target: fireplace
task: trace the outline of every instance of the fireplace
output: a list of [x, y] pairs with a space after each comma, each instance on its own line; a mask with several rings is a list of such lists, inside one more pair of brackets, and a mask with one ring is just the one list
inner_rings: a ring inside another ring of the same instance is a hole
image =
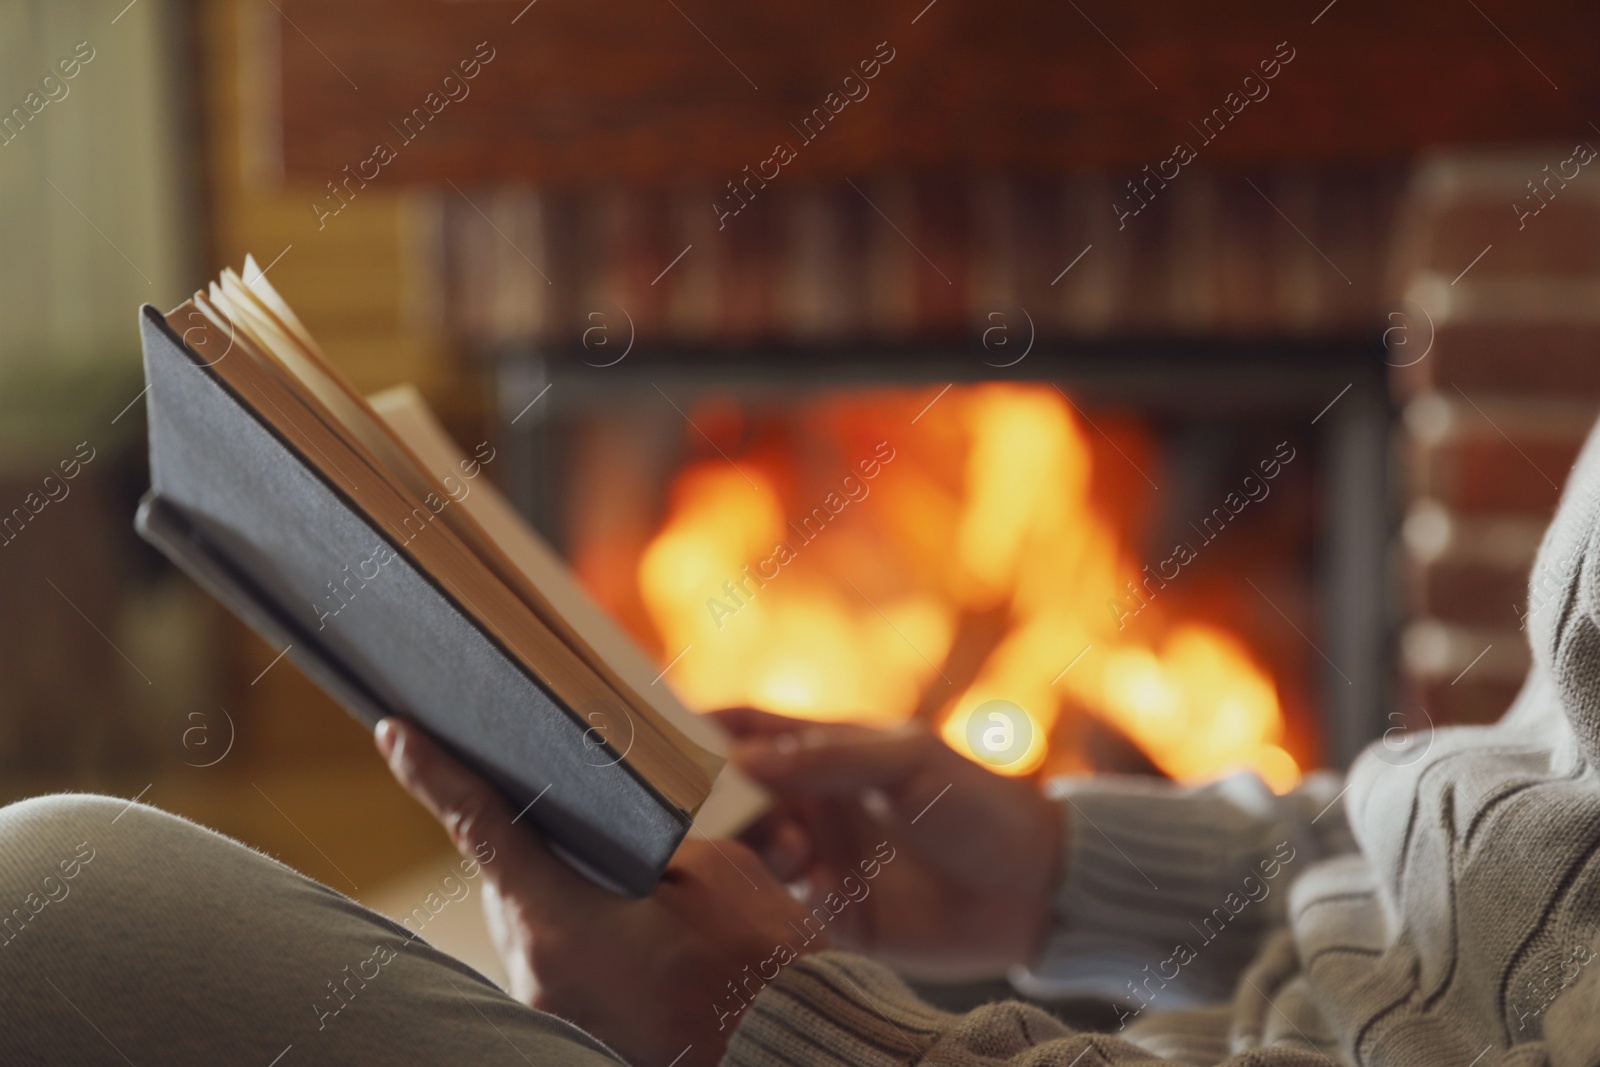
[[[1128, 424], [1181, 485], [1197, 438], [1229, 441], [1252, 421], [1302, 420], [1305, 540], [1261, 545], [1260, 562], [1300, 556], [1268, 619], [1299, 632], [1313, 747], [1296, 748], [1297, 712], [1287, 712], [1287, 751], [1339, 765], [1390, 724], [1380, 709], [1421, 710], [1436, 721], [1487, 721], [1504, 709], [1527, 664], [1515, 612], [1538, 533], [1599, 394], [1583, 352], [1593, 325], [1585, 284], [1593, 273], [1592, 200], [1581, 183], [1526, 232], [1508, 206], [1589, 121], [1592, 76], [1581, 51], [1596, 11], [1577, 4], [1519, 30], [1514, 57], [1499, 26], [1470, 12], [1445, 27], [1451, 47], [1384, 63], [1403, 39], [1391, 9], [1318, 11], [1288, 75], [1176, 176], [1160, 162], [1289, 30], [1277, 11], [1242, 9], [1214, 17], [1128, 18], [1087, 35], [1080, 11], [1040, 7], [1003, 21], [951, 8], [825, 9], [752, 21], [742, 6], [710, 4], [694, 21], [663, 5], [507, 11], [503, 4], [283, 1], [281, 18], [219, 17], [206, 41], [223, 98], [239, 102], [215, 138], [222, 244], [237, 255], [297, 213], [306, 229], [277, 277], [300, 277], [305, 302], [329, 290], [328, 279], [380, 278], [366, 314], [322, 306], [318, 330], [376, 381], [488, 369], [508, 450], [507, 489], [579, 559], [594, 534], [562, 471], [572, 461], [611, 480], [628, 472], [582, 459], [582, 411], [648, 423], [657, 385], [688, 411], [721, 395], [749, 421], [766, 394], [803, 387], [936, 389], [984, 377], [1057, 384], [1097, 425]], [[374, 228], [313, 227], [305, 204], [416, 104], [423, 71], [449, 68], [483, 40], [512, 53], [360, 197]], [[876, 41], [895, 49], [893, 67], [777, 177], [747, 178]], [[1133, 542], [1185, 525], [1211, 502], [1173, 499], [1160, 475], [1151, 512], [1121, 527]], [[662, 523], [676, 469], [652, 470], [663, 482], [640, 487], [640, 527]], [[982, 345], [998, 314], [1029, 356], [1011, 367]], [[413, 335], [435, 275], [444, 281], [444, 330]], [[402, 271], [373, 271], [372, 249], [385, 240], [404, 247]], [[1430, 335], [1401, 354], [1383, 348], [1420, 314]], [[1390, 691], [1389, 654], [1401, 629], [1405, 684]], [[362, 48], [376, 16], [402, 48]], [[1137, 188], [1161, 194], [1127, 218], [1116, 209]], [[1566, 72], [1561, 93], [1518, 60]], [[1381, 374], [1409, 406], [1396, 428]], [[1525, 157], [1507, 146], [1547, 137], [1558, 143]], [[1160, 563], [1173, 547], [1150, 543], [1134, 557]], [[1220, 538], [1192, 572], [1220, 567]], [[1459, 69], [1480, 74], [1478, 91], [1460, 91]], [[1392, 541], [1391, 497], [1406, 524]], [[736, 181], [749, 203], [729, 215]], [[689, 463], [676, 437], [660, 446]]]
[[[493, 381], [506, 489], [571, 559], [589, 588], [657, 658], [665, 683], [697, 709], [747, 703], [807, 718], [892, 725], [916, 718], [1003, 774], [1122, 769], [1199, 782], [1244, 767], [1283, 790], [1311, 767], [1341, 765], [1382, 729], [1378, 710], [1389, 696], [1389, 415], [1383, 349], [1343, 279], [1256, 219], [1214, 231], [1224, 239], [1199, 247], [1193, 220], [1217, 208], [1250, 214], [1231, 183], [1196, 174], [1199, 198], [1174, 196], [1135, 243], [1094, 261], [1079, 238], [1107, 238], [1084, 176], [1051, 189], [1038, 183], [902, 184], [775, 194], [749, 223], [761, 240], [736, 240], [697, 261], [683, 195], [641, 196], [493, 190], [440, 198], [438, 217], [448, 316]], [[1337, 248], [1338, 230], [1382, 229], [1398, 181], [1385, 175], [1326, 176], [1291, 184], [1320, 240]], [[1216, 281], [1208, 307], [1179, 261]], [[879, 199], [896, 207], [895, 226], [873, 213]]]

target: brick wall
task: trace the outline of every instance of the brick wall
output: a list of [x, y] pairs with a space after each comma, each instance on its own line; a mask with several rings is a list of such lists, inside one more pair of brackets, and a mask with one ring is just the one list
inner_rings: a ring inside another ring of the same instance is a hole
[[1405, 503], [1400, 542], [1410, 621], [1402, 634], [1401, 659], [1409, 698], [1440, 722], [1485, 722], [1500, 716], [1515, 693], [1530, 658], [1520, 624], [1532, 560], [1572, 463], [1600, 407], [1600, 174], [1574, 161], [1574, 145], [1554, 145], [1510, 154], [1435, 157], [1419, 165], [1399, 216], [1405, 229], [1396, 261], [1401, 300], [1390, 317], [1389, 351], [1403, 413], [1400, 451], [1405, 467]]
[[575, 346], [597, 311], [626, 310], [641, 343], [737, 345], [753, 342], [830, 345], [978, 337], [999, 310], [1026, 309], [1041, 339], [1164, 335], [1182, 338], [1312, 338], [1364, 332], [1382, 298], [1388, 236], [1405, 175], [1398, 165], [1355, 170], [1191, 172], [1120, 231], [1111, 208], [1121, 184], [1109, 172], [1068, 174], [1052, 179], [1011, 175], [862, 177], [853, 187], [839, 182], [775, 186], [719, 231], [711, 205], [727, 193], [716, 189], [543, 191], [514, 187], [439, 194], [447, 319], [463, 338], [490, 344], [518, 341]]

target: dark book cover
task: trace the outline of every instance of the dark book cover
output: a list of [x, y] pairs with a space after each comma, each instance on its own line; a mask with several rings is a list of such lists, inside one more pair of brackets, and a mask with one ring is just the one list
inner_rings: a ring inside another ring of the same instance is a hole
[[[443, 588], [409, 561], [396, 537], [372, 524], [339, 487], [253, 411], [174, 333], [160, 313], [146, 305], [140, 316], [147, 386], [152, 487], [139, 513], [138, 531], [278, 649], [368, 726], [391, 713], [413, 720], [495, 785], [551, 845], [598, 881], [637, 896], [650, 892], [690, 824], [690, 816], [666, 800], [623, 759], [629, 743], [626, 710], [566, 708]], [[238, 351], [219, 358], [252, 358]]]

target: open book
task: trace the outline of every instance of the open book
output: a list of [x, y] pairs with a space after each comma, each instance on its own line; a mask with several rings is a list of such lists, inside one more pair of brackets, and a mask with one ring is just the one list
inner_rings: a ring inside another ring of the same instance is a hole
[[368, 725], [391, 713], [412, 719], [497, 786], [554, 847], [597, 881], [630, 893], [648, 893], [691, 824], [711, 836], [737, 829], [763, 806], [761, 791], [724, 764], [727, 740], [713, 721], [692, 714], [673, 697], [646, 657], [590, 599], [557, 556], [482, 475], [490, 445], [468, 456], [446, 435], [415, 390], [405, 386], [366, 401], [333, 369], [289, 307], [248, 259], [243, 278], [232, 271], [165, 317], [149, 306], [140, 312], [148, 392], [152, 486], [139, 510], [138, 529]]

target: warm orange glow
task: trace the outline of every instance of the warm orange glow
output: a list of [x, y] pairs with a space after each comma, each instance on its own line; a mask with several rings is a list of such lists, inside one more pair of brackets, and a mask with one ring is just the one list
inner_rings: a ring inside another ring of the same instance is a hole
[[[792, 458], [768, 451], [695, 463], [678, 475], [664, 523], [639, 562], [640, 593], [667, 659], [688, 648], [666, 679], [693, 707], [750, 704], [819, 720], [897, 724], [922, 710], [955, 748], [977, 758], [968, 737], [1018, 738], [1000, 772], [1027, 773], [1042, 765], [1058, 715], [1087, 713], [1112, 724], [1176, 780], [1203, 782], [1239, 768], [1253, 770], [1278, 792], [1294, 786], [1300, 769], [1282, 745], [1283, 719], [1275, 684], [1238, 638], [1211, 624], [1145, 617], [1120, 630], [1107, 604], [1141, 568], [1112, 518], [1097, 513], [1089, 490], [1098, 472], [1085, 425], [1053, 387], [990, 385], [951, 390], [911, 425], [922, 399], [893, 395], [827, 404], [812, 423], [838, 467], [815, 486], [798, 475]], [[991, 700], [1009, 702], [1021, 718], [970, 723], [973, 711]], [[958, 632], [981, 642], [977, 661], [956, 647]]]

